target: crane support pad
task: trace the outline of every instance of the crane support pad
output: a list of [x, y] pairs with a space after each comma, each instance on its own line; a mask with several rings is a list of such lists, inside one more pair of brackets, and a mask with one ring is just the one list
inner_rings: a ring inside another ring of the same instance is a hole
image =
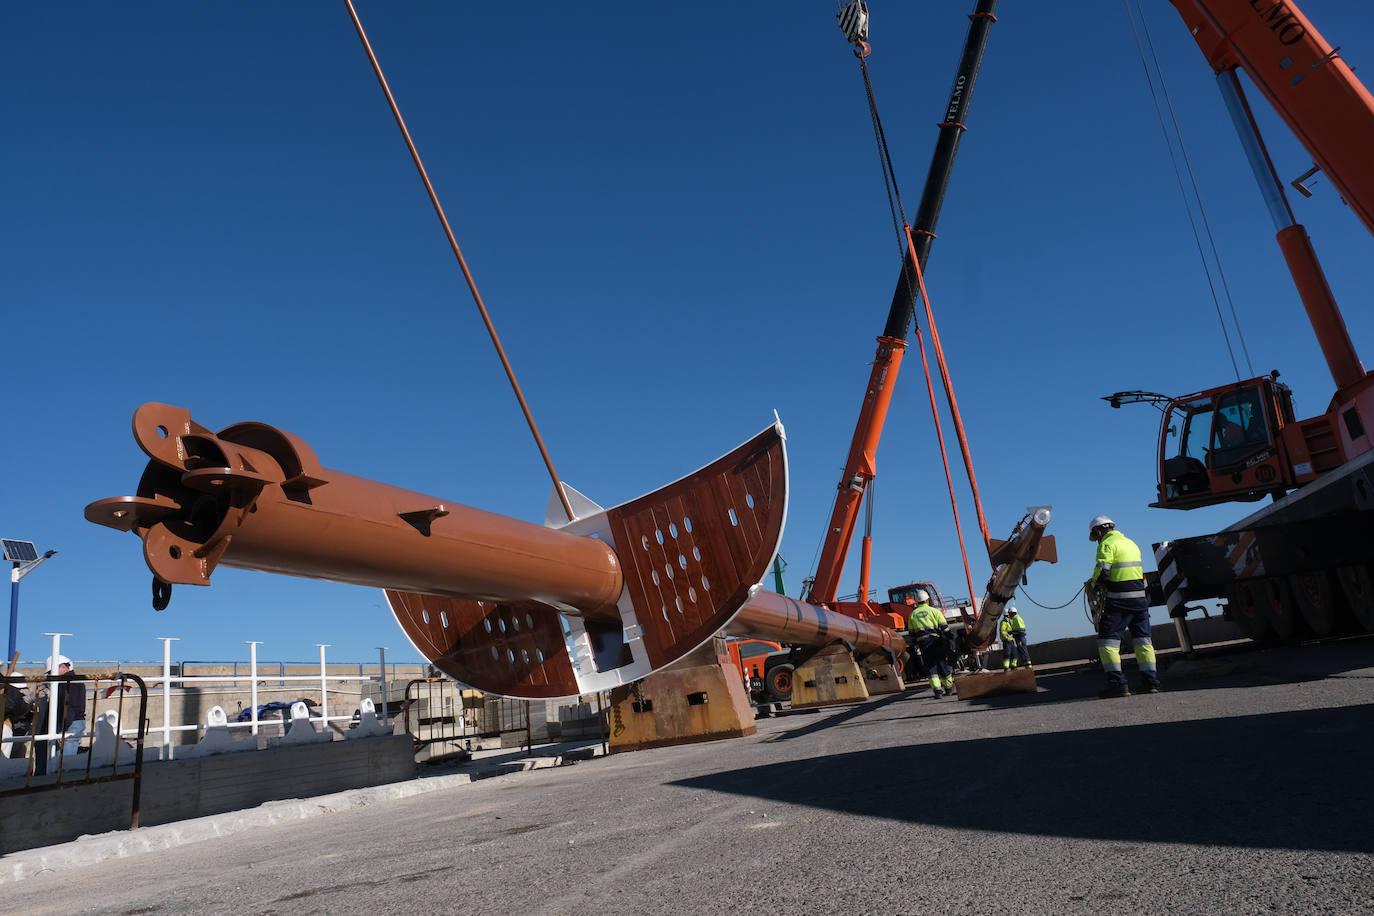
[[791, 703], [793, 709], [810, 708], [863, 702], [870, 698], [862, 671], [849, 649], [838, 642], [820, 650], [796, 668], [793, 674], [793, 688]]
[[724, 650], [724, 640], [717, 638], [700, 647], [675, 664], [634, 684], [613, 689], [611, 695], [609, 752], [616, 753], [753, 735], [756, 731], [753, 712], [738, 672]]

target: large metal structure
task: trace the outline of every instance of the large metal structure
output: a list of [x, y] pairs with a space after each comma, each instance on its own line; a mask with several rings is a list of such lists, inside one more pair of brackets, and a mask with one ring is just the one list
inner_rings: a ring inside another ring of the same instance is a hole
[[[133, 436], [149, 458], [134, 495], [100, 500], [85, 508], [88, 520], [139, 536], [153, 579], [154, 606], [166, 607], [174, 584], [208, 585], [216, 567], [226, 566], [382, 588], [402, 628], [419, 651], [446, 673], [484, 692], [522, 698], [551, 698], [611, 689], [618, 714], [651, 710], [644, 686], [667, 667], [659, 700], [681, 704], [626, 745], [643, 746], [741, 733], [742, 724], [685, 723], [716, 688], [713, 637], [721, 633], [759, 637], [798, 647], [799, 673], [815, 704], [866, 697], [865, 680], [882, 690], [901, 689], [896, 670], [905, 639], [874, 611], [847, 613], [761, 590], [759, 584], [776, 555], [787, 511], [785, 438], [780, 422], [696, 472], [636, 500], [605, 510], [559, 481], [555, 494], [566, 515], [536, 525], [326, 468], [301, 437], [260, 422], [237, 423], [216, 432], [195, 422], [186, 409], [151, 402], [135, 411]], [[888, 326], [909, 324], [918, 264], [926, 255], [996, 0], [978, 0], [965, 58], [944, 116], [939, 144], [899, 288], [908, 298], [894, 307]], [[990, 601], [998, 607], [1035, 557], [1050, 513], [1034, 511], [1008, 544], [996, 547]], [[878, 403], [866, 411], [851, 454], [872, 477], [872, 457], [896, 364]], [[852, 518], [840, 543], [829, 546], [827, 565], [842, 565]], [[900, 353], [902, 341], [883, 336], [878, 346]]]
[[[1158, 507], [1179, 509], [1271, 497], [1276, 501], [1219, 533], [1155, 544], [1159, 588], [1153, 594], [1177, 618], [1185, 615], [1188, 600], [1227, 597], [1235, 620], [1253, 637], [1292, 636], [1306, 629], [1323, 636], [1339, 628], [1339, 606], [1347, 604], [1365, 628], [1374, 630], [1374, 590], [1371, 586], [1374, 532], [1374, 376], [1364, 370], [1304, 227], [1296, 222], [1236, 75], [1242, 69], [1277, 111], [1366, 227], [1374, 232], [1374, 99], [1335, 49], [1291, 2], [1244, 0], [1171, 0], [1218, 77], [1218, 84], [1276, 228], [1277, 238], [1335, 383], [1335, 393], [1323, 414], [1306, 419], [1295, 418], [1290, 390], [1273, 373], [1176, 398], [1159, 398], [1164, 415], [1159, 438]], [[1144, 392], [1113, 395], [1113, 403], [1156, 399]]]

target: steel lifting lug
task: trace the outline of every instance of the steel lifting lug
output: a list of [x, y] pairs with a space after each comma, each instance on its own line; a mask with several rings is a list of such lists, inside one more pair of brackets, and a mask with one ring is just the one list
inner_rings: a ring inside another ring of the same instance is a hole
[[152, 606], [155, 611], [165, 610], [169, 606], [172, 590], [172, 584], [155, 575], [152, 578]]

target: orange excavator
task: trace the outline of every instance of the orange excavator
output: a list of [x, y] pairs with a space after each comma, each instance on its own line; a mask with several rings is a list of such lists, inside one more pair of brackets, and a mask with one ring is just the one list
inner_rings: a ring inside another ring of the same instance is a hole
[[1187, 601], [1224, 597], [1234, 620], [1253, 639], [1333, 634], [1355, 624], [1374, 631], [1374, 439], [1374, 375], [1363, 368], [1304, 226], [1296, 222], [1236, 73], [1243, 70], [1275, 109], [1366, 227], [1374, 233], [1374, 99], [1338, 52], [1289, 0], [1171, 0], [1218, 77], [1218, 84], [1277, 231], [1276, 236], [1336, 386], [1325, 412], [1302, 420], [1295, 416], [1291, 392], [1276, 372], [1179, 397], [1137, 391], [1119, 392], [1106, 398], [1112, 405], [1152, 401], [1164, 412], [1158, 444], [1158, 496], [1154, 507], [1184, 509], [1236, 501], [1274, 501], [1221, 532], [1154, 544], [1159, 573], [1150, 575], [1153, 603], [1166, 605], [1177, 622], [1187, 617]]

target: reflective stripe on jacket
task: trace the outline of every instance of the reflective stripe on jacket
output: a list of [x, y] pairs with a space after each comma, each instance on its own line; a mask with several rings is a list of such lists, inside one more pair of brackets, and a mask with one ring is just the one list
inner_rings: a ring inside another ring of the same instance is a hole
[[1096, 559], [1091, 581], [1096, 582], [1102, 577], [1109, 596], [1125, 598], [1146, 597], [1140, 548], [1120, 531], [1111, 530], [1098, 543]]
[[910, 632], [919, 640], [938, 636], [940, 629], [948, 626], [943, 613], [926, 603], [917, 606], [909, 615], [907, 625]]

